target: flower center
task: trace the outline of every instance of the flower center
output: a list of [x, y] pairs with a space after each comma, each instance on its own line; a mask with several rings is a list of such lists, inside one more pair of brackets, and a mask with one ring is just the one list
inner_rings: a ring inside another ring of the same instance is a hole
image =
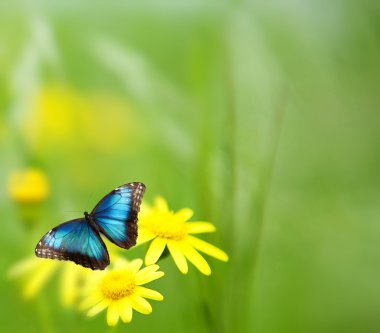
[[101, 290], [105, 298], [113, 300], [118, 300], [125, 297], [130, 295], [133, 293], [136, 286], [135, 278], [129, 273], [125, 271], [114, 271], [116, 272], [111, 272], [106, 275], [101, 282]]
[[173, 215], [166, 214], [161, 218], [155, 219], [151, 226], [151, 231], [157, 236], [162, 238], [176, 240], [181, 240], [183, 239], [188, 235], [186, 226], [184, 222], [173, 219]]

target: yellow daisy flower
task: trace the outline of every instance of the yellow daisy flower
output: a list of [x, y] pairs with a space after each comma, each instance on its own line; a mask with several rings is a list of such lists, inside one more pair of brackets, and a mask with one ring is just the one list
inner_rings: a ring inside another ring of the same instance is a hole
[[193, 236], [191, 234], [207, 233], [215, 231], [215, 226], [208, 222], [201, 221], [185, 222], [193, 216], [193, 211], [187, 208], [182, 209], [177, 212], [170, 211], [167, 203], [161, 196], [155, 199], [155, 204], [152, 208], [144, 204], [142, 206], [139, 217], [139, 234], [137, 242], [140, 244], [150, 241], [151, 242], [145, 257], [145, 265], [151, 265], [158, 261], [166, 247], [167, 247], [176, 265], [184, 275], [188, 272], [187, 259], [202, 273], [206, 275], [211, 275], [211, 270], [209, 264], [198, 251], [200, 251], [222, 261], [228, 261], [228, 257], [226, 253], [211, 244]]
[[41, 170], [37, 169], [26, 169], [28, 170], [16, 171], [12, 172], [9, 179], [8, 188], [8, 192], [10, 197], [16, 202], [22, 204], [31, 204], [38, 203], [44, 201], [47, 197], [49, 193], [49, 184], [46, 176]]
[[153, 265], [140, 269], [144, 261], [140, 259], [136, 259], [130, 262], [122, 259], [119, 259], [114, 262], [112, 269], [107, 268], [106, 270], [93, 272], [88, 278], [84, 292], [86, 296], [81, 306], [82, 309], [88, 309], [87, 315], [90, 317], [94, 316], [107, 308], [107, 322], [109, 326], [114, 326], [118, 323], [119, 317], [126, 323], [131, 322], [133, 309], [143, 314], [149, 314], [153, 311], [150, 304], [145, 298], [159, 301], [163, 300], [163, 296], [158, 292], [141, 286], [161, 277], [165, 274], [159, 270], [159, 265]]
[[[122, 142], [124, 145], [135, 131], [136, 123], [134, 119], [132, 110], [127, 102], [119, 96], [104, 91], [84, 92], [76, 89], [63, 83], [57, 82], [41, 88], [34, 97], [22, 123], [22, 132], [28, 145], [39, 151], [62, 149], [89, 149], [89, 147], [96, 147], [97, 151], [108, 151], [119, 148]], [[112, 131], [107, 132], [107, 143], [102, 139], [105, 129], [112, 125]], [[80, 132], [81, 140], [76, 140]], [[107, 107], [107, 113], [102, 112]]]
[[8, 278], [24, 278], [25, 282], [22, 288], [22, 294], [25, 299], [31, 299], [38, 295], [46, 284], [56, 271], [60, 271], [60, 293], [62, 304], [65, 306], [72, 306], [79, 296], [79, 286], [84, 277], [89, 271], [82, 267], [69, 262], [62, 262], [55, 260], [42, 260], [39, 258], [33, 257], [29, 257], [11, 267], [8, 273]]
[[[22, 280], [22, 296], [26, 299], [32, 299], [38, 295], [44, 288], [47, 283], [57, 272], [59, 276], [59, 294], [62, 305], [66, 307], [77, 306], [81, 291], [81, 287], [86, 277], [92, 274], [91, 270], [75, 264], [69, 261], [63, 261], [47, 259], [42, 259], [34, 256], [28, 257], [13, 265], [8, 271], [8, 278], [13, 279], [18, 279]], [[113, 244], [107, 240], [105, 240], [106, 245], [112, 262], [120, 257], [118, 253], [119, 249]]]

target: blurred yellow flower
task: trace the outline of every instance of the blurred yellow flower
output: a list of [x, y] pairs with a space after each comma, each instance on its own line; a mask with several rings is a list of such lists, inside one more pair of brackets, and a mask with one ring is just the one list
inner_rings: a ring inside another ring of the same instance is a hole
[[98, 150], [108, 151], [112, 149], [117, 149], [123, 144], [123, 148], [133, 132], [136, 125], [133, 118], [130, 106], [120, 97], [103, 91], [90, 93], [77, 90], [65, 84], [56, 83], [42, 88], [36, 95], [24, 120], [22, 129], [27, 143], [40, 152], [47, 148], [56, 151], [58, 147], [61, 150], [67, 148], [71, 150], [76, 149], [87, 149], [92, 146]]
[[157, 262], [167, 245], [167, 247], [176, 265], [184, 275], [188, 272], [187, 259], [202, 273], [206, 275], [210, 275], [211, 271], [210, 267], [205, 259], [201, 256], [197, 250], [214, 257], [222, 261], [228, 261], [228, 257], [226, 253], [209, 243], [190, 235], [199, 233], [214, 232], [216, 228], [211, 223], [202, 221], [186, 222], [193, 214], [192, 210], [185, 208], [175, 212], [169, 210], [167, 202], [161, 196], [155, 199], [155, 204], [152, 208], [146, 204], [142, 205], [141, 211], [139, 217], [139, 234], [137, 242], [141, 244], [152, 240], [145, 257], [145, 264], [150, 265]]
[[[31, 299], [38, 295], [41, 292], [48, 281], [56, 272], [59, 272], [60, 284], [59, 293], [62, 304], [67, 307], [76, 305], [81, 292], [81, 288], [86, 277], [94, 271], [88, 269], [69, 261], [63, 261], [48, 259], [43, 259], [35, 257], [29, 257], [12, 266], [8, 272], [8, 278], [15, 279], [22, 279], [24, 283], [22, 287], [22, 296], [26, 299]], [[111, 260], [119, 260], [118, 248], [107, 240], [105, 241]]]
[[54, 260], [41, 260], [40, 258], [30, 257], [16, 264], [9, 270], [8, 275], [9, 278], [24, 278], [25, 282], [22, 289], [22, 296], [27, 299], [35, 298], [47, 282], [57, 270], [61, 269], [60, 284], [60, 293], [62, 304], [65, 306], [72, 306], [78, 298], [80, 289], [79, 286], [85, 275], [89, 273], [87, 269], [69, 262], [62, 262]]
[[16, 202], [22, 204], [29, 204], [38, 203], [44, 201], [47, 197], [49, 193], [49, 184], [46, 175], [41, 170], [37, 169], [28, 169], [21, 171], [13, 171], [10, 175], [8, 186], [8, 192], [10, 197]]
[[165, 274], [159, 270], [159, 265], [153, 265], [140, 269], [144, 261], [140, 259], [136, 259], [130, 262], [122, 259], [119, 259], [114, 262], [112, 269], [108, 268], [103, 271], [97, 271], [88, 276], [85, 291], [85, 298], [81, 306], [83, 310], [88, 309], [87, 315], [91, 317], [94, 316], [107, 308], [107, 321], [108, 325], [113, 326], [117, 324], [120, 316], [123, 322], [128, 323], [132, 320], [132, 308], [143, 314], [149, 314], [153, 311], [149, 302], [145, 298], [159, 301], [163, 300], [163, 296], [158, 292], [141, 286], [161, 277]]

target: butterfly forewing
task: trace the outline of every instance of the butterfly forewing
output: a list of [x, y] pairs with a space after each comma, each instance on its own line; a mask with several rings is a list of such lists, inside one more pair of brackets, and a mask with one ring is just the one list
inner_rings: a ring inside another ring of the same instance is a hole
[[138, 182], [133, 182], [121, 186], [117, 188], [104, 197], [97, 205], [91, 213], [90, 217], [99, 228], [102, 233], [113, 243], [120, 247], [128, 249], [136, 244], [137, 234], [137, 226], [138, 214], [142, 198], [145, 191], [145, 185]]
[[35, 251], [35, 252], [38, 257], [62, 260], [69, 260], [74, 262], [77, 264], [93, 269], [104, 269], [109, 263], [109, 256], [105, 245], [98, 233], [84, 218], [80, 218], [66, 222], [54, 228], [44, 235], [37, 245]]

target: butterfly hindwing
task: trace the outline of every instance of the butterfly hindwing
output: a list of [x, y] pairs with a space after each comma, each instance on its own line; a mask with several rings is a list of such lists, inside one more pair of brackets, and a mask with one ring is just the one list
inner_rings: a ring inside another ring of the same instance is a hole
[[98, 225], [101, 232], [112, 242], [118, 246], [127, 249], [136, 244], [137, 234], [137, 216], [140, 208], [141, 200], [145, 190], [145, 185], [138, 182], [133, 182], [121, 186], [112, 191], [101, 200], [90, 214], [91, 219]]
[[62, 224], [54, 228], [44, 235], [37, 245], [35, 251], [35, 252], [38, 257], [62, 260], [69, 260], [74, 262], [77, 264], [93, 269], [104, 269], [109, 263], [109, 257], [107, 249], [98, 232], [83, 218], [79, 218]]

